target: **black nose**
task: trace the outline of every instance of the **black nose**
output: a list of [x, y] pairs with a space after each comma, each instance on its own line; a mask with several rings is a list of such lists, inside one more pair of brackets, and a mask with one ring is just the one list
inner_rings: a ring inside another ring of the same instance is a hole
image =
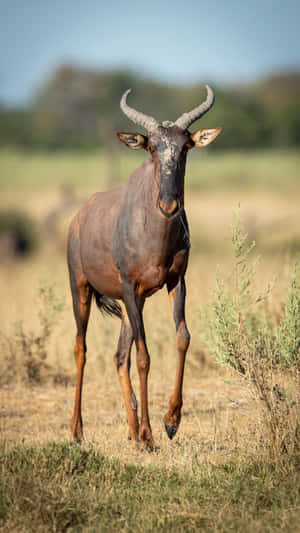
[[159, 202], [159, 208], [162, 214], [168, 218], [174, 215], [179, 209], [179, 202], [177, 199], [165, 198], [163, 201], [162, 198]]

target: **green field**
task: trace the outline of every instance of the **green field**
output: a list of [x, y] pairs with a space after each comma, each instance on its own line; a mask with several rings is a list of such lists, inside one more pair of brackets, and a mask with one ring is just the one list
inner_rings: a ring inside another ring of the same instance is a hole
[[[25, 211], [32, 219], [37, 237], [37, 250], [25, 259], [2, 253], [0, 265], [0, 365], [0, 527], [1, 531], [241, 531], [251, 532], [300, 531], [299, 468], [299, 367], [297, 363], [297, 343], [300, 337], [298, 288], [293, 290], [289, 309], [286, 303], [295, 262], [300, 251], [299, 180], [300, 156], [294, 152], [263, 152], [215, 153], [210, 151], [193, 154], [187, 166], [186, 209], [190, 225], [192, 248], [187, 277], [187, 321], [192, 337], [186, 365], [183, 413], [180, 429], [172, 442], [168, 440], [162, 421], [167, 408], [175, 372], [175, 334], [166, 290], [160, 291], [145, 305], [145, 325], [151, 361], [149, 384], [150, 415], [157, 451], [151, 454], [139, 452], [127, 439], [126, 415], [113, 361], [120, 325], [117, 319], [102, 317], [96, 309], [92, 310], [87, 340], [88, 348], [83, 397], [84, 442], [81, 447], [69, 443], [74, 391], [75, 368], [73, 349], [75, 333], [65, 256], [66, 230], [72, 216], [92, 192], [119, 185], [137, 165], [141, 156], [123, 149], [116, 167], [120, 173], [112, 179], [112, 168], [107, 157], [100, 153], [33, 154], [7, 150], [0, 153], [1, 210]], [[224, 350], [236, 340], [231, 320], [238, 302], [236, 277], [230, 275], [235, 261], [230, 229], [238, 204], [250, 239], [258, 244], [249, 257], [262, 256], [250, 288], [250, 299], [275, 279], [270, 298], [261, 301], [258, 308], [241, 298], [248, 338], [238, 335], [244, 360], [256, 363], [242, 375], [229, 368], [219, 366], [213, 355], [215, 347], [206, 341], [217, 320], [211, 311], [221, 312], [215, 342]], [[220, 307], [213, 307], [218, 266], [225, 284], [230, 284], [226, 300], [220, 295]], [[290, 342], [294, 334], [293, 362], [283, 362], [281, 350], [291, 353]], [[133, 351], [133, 387], [138, 394], [138, 382]], [[263, 383], [260, 399], [257, 389]], [[270, 410], [265, 404], [271, 398]]]
[[[287, 194], [299, 189], [299, 176], [300, 156], [297, 151], [278, 151], [273, 150], [257, 152], [250, 151], [228, 152], [214, 152], [210, 150], [195, 149], [190, 155], [188, 163], [186, 183], [188, 188], [195, 190], [232, 192], [232, 190], [266, 190]], [[8, 150], [0, 151], [1, 172], [0, 177], [1, 190], [8, 191], [13, 188], [20, 189], [42, 189], [70, 185], [81, 188], [92, 187], [101, 189], [111, 187], [108, 176], [111, 166], [108, 156], [102, 152], [79, 153], [73, 152], [53, 154]], [[114, 185], [124, 182], [128, 176], [145, 158], [145, 152], [137, 153], [122, 148], [117, 155], [116, 173]]]

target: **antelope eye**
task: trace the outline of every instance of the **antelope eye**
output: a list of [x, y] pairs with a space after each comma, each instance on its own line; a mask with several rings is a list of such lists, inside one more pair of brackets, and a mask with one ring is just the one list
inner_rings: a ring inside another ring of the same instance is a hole
[[191, 138], [189, 138], [185, 144], [185, 146], [188, 150], [189, 149], [193, 148], [195, 144]]

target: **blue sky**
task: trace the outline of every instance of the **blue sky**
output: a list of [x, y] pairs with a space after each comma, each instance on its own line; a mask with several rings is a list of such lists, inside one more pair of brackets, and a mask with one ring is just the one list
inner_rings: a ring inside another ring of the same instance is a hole
[[24, 104], [30, 100], [38, 88], [62, 62], [71, 62], [85, 66], [100, 68], [128, 67], [146, 75], [172, 83], [181, 83], [197, 81], [212, 81], [216, 83], [241, 83], [254, 80], [273, 71], [300, 68], [300, 0], [257, 0], [249, 1], [233, 0], [181, 1], [177, 0], [144, 2], [140, 0], [83, 0], [0, 0], [0, 101], [10, 104]]

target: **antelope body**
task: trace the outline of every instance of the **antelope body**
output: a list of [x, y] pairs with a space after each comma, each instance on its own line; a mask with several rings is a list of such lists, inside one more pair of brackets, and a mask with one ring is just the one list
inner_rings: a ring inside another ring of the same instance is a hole
[[[77, 326], [75, 357], [77, 365], [77, 379], [74, 411], [72, 421], [72, 437], [79, 441], [83, 438], [81, 408], [81, 399], [83, 375], [86, 357], [86, 333], [93, 294], [98, 305], [102, 310], [121, 318], [121, 329], [115, 361], [127, 411], [130, 439], [149, 449], [154, 447], [148, 411], [147, 382], [150, 360], [147, 348], [142, 314], [145, 299], [166, 285], [170, 297], [176, 329], [177, 349], [177, 367], [174, 387], [164, 421], [168, 436], [172, 439], [178, 428], [181, 416], [183, 379], [185, 359], [190, 339], [185, 319], [185, 283], [184, 278], [188, 262], [190, 244], [187, 219], [184, 209], [184, 180], [187, 151], [195, 146], [206, 146], [220, 133], [221, 128], [201, 129], [192, 134], [188, 132], [188, 127], [210, 109], [215, 101], [212, 90], [207, 86], [208, 95], [206, 101], [192, 111], [181, 116], [175, 123], [169, 122], [158, 123], [155, 119], [133, 109], [126, 102], [129, 90], [121, 98], [121, 109], [133, 122], [147, 129], [147, 136], [137, 133], [116, 133], [120, 140], [132, 149], [146, 149], [151, 155], [131, 176], [126, 184], [121, 188], [93, 195], [73, 220], [70, 227], [68, 241], [68, 261], [74, 313]], [[138, 417], [136, 398], [130, 381], [130, 356], [133, 340], [136, 346], [136, 356], [140, 385], [140, 421]]]

